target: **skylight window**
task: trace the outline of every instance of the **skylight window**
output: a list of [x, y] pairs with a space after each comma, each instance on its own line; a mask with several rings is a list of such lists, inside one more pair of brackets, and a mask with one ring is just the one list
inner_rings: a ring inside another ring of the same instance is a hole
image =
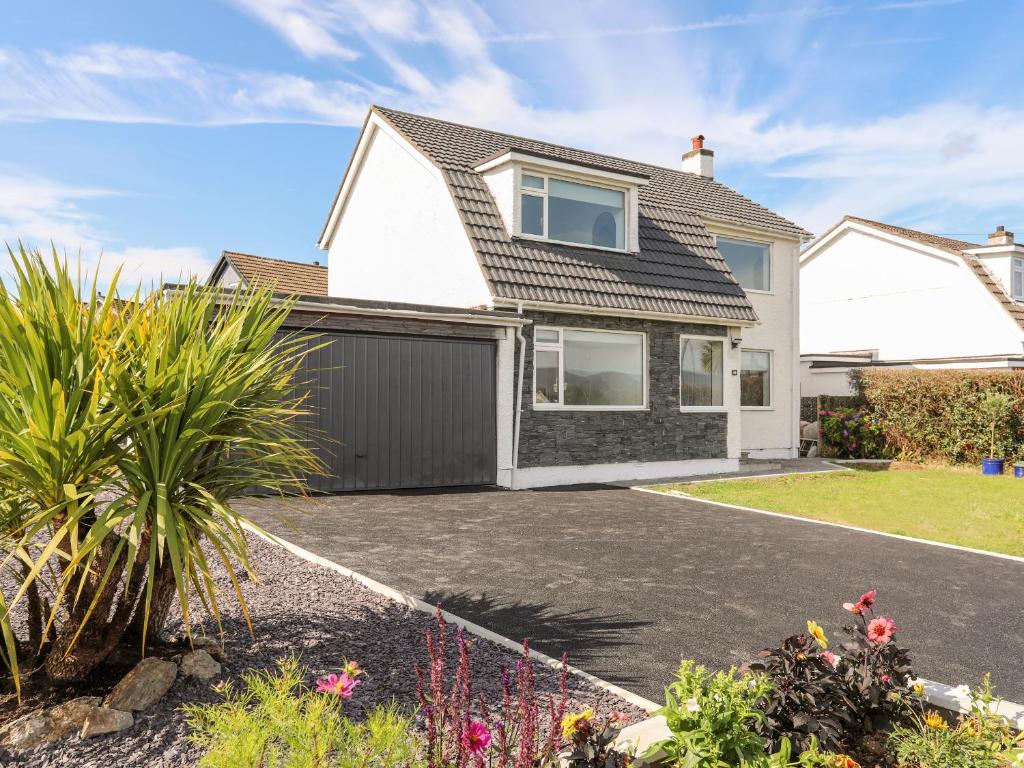
[[626, 249], [626, 194], [624, 190], [588, 184], [547, 175], [536, 175], [523, 171], [519, 191], [520, 213], [520, 234], [562, 242], [608, 249], [622, 250]]

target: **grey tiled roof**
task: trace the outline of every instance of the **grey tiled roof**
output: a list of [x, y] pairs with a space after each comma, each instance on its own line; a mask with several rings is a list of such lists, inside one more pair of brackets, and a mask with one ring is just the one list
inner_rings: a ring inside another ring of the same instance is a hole
[[[810, 236], [805, 230], [715, 181], [696, 175], [374, 106], [375, 110], [442, 170], [493, 293], [498, 298], [657, 312], [720, 319], [757, 320], [752, 306], [715, 247], [701, 217], [778, 232], [798, 239]], [[510, 237], [485, 180], [473, 169], [490, 157], [508, 150], [523, 151], [568, 162], [649, 178], [639, 191], [639, 254], [624, 254]]]

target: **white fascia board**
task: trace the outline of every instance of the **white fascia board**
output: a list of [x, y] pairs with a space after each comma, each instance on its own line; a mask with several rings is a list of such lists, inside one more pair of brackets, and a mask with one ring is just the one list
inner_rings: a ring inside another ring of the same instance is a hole
[[990, 246], [981, 246], [966, 250], [964, 252], [981, 257], [997, 255], [1017, 255], [1024, 254], [1024, 245], [1013, 243], [1015, 244]]
[[318, 248], [325, 251], [329, 249], [348, 198], [358, 178], [360, 170], [375, 133], [380, 131], [386, 134], [436, 178], [443, 179], [443, 174], [437, 166], [379, 114], [371, 111], [358, 139], [352, 158], [345, 172], [342, 183], [331, 210], [323, 233], [317, 244]]
[[614, 308], [607, 308], [552, 302], [530, 301], [521, 301], [512, 299], [494, 298], [494, 306], [514, 307], [560, 313], [593, 315], [613, 317], [634, 317], [669, 322], [683, 322], [696, 324], [735, 327], [752, 327], [759, 324], [759, 321], [707, 317]]
[[442, 322], [509, 327], [519, 327], [531, 324], [531, 320], [516, 316], [503, 317], [445, 311], [437, 312], [422, 310], [394, 309], [353, 305], [300, 301], [290, 301], [286, 299], [273, 299], [274, 306], [288, 303], [291, 309], [326, 314], [335, 314], [377, 316], [432, 320]]
[[473, 168], [479, 173], [484, 173], [513, 163], [526, 165], [536, 168], [608, 181], [626, 185], [643, 186], [648, 184], [649, 180], [642, 177], [610, 171], [562, 161], [555, 160], [513, 150], [491, 159]]
[[858, 222], [845, 221], [817, 240], [801, 253], [799, 261], [801, 267], [817, 256], [820, 251], [827, 245], [851, 232], [855, 232], [931, 256], [952, 264], [963, 264], [962, 260], [957, 255], [945, 250], [927, 245], [917, 241], [871, 227]]

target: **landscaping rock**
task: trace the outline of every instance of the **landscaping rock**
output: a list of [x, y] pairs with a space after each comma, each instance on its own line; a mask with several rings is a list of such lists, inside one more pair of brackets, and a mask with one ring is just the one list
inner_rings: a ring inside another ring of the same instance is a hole
[[104, 702], [104, 706], [126, 712], [146, 710], [160, 700], [169, 690], [177, 675], [177, 665], [172, 662], [153, 657], [148, 657], [139, 662], [117, 685]]
[[206, 650], [197, 650], [185, 655], [181, 660], [180, 669], [182, 674], [191, 677], [204, 681], [208, 681], [221, 674], [221, 666]]
[[52, 736], [51, 722], [43, 710], [22, 717], [8, 723], [0, 731], [0, 745], [15, 750], [29, 749], [60, 737]]
[[131, 727], [134, 723], [134, 718], [130, 713], [106, 707], [93, 707], [84, 722], [80, 734], [81, 738], [89, 738], [104, 734], [118, 732]]
[[29, 749], [42, 744], [55, 741], [81, 727], [91, 710], [96, 708], [100, 702], [100, 697], [79, 697], [48, 709], [27, 715], [9, 723], [0, 730], [0, 745], [14, 749]]
[[210, 654], [214, 659], [220, 662], [226, 661], [226, 653], [224, 648], [218, 640], [208, 637], [198, 637], [193, 638], [192, 645], [193, 650], [203, 650]]

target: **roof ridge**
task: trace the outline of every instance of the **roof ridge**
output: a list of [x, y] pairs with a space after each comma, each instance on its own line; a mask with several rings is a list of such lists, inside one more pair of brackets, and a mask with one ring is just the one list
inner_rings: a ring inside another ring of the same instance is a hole
[[985, 247], [981, 244], [947, 237], [900, 225], [891, 224], [863, 217], [846, 214], [842, 219], [861, 223], [883, 229], [896, 230], [934, 240], [954, 244], [953, 250], [960, 252]]
[[276, 257], [271, 257], [259, 255], [241, 251], [224, 249], [221, 254], [225, 256], [232, 255], [258, 259], [266, 261], [272, 261], [285, 264], [305, 266], [323, 269], [327, 269], [326, 265], [312, 262], [300, 261], [292, 259], [284, 259]]

